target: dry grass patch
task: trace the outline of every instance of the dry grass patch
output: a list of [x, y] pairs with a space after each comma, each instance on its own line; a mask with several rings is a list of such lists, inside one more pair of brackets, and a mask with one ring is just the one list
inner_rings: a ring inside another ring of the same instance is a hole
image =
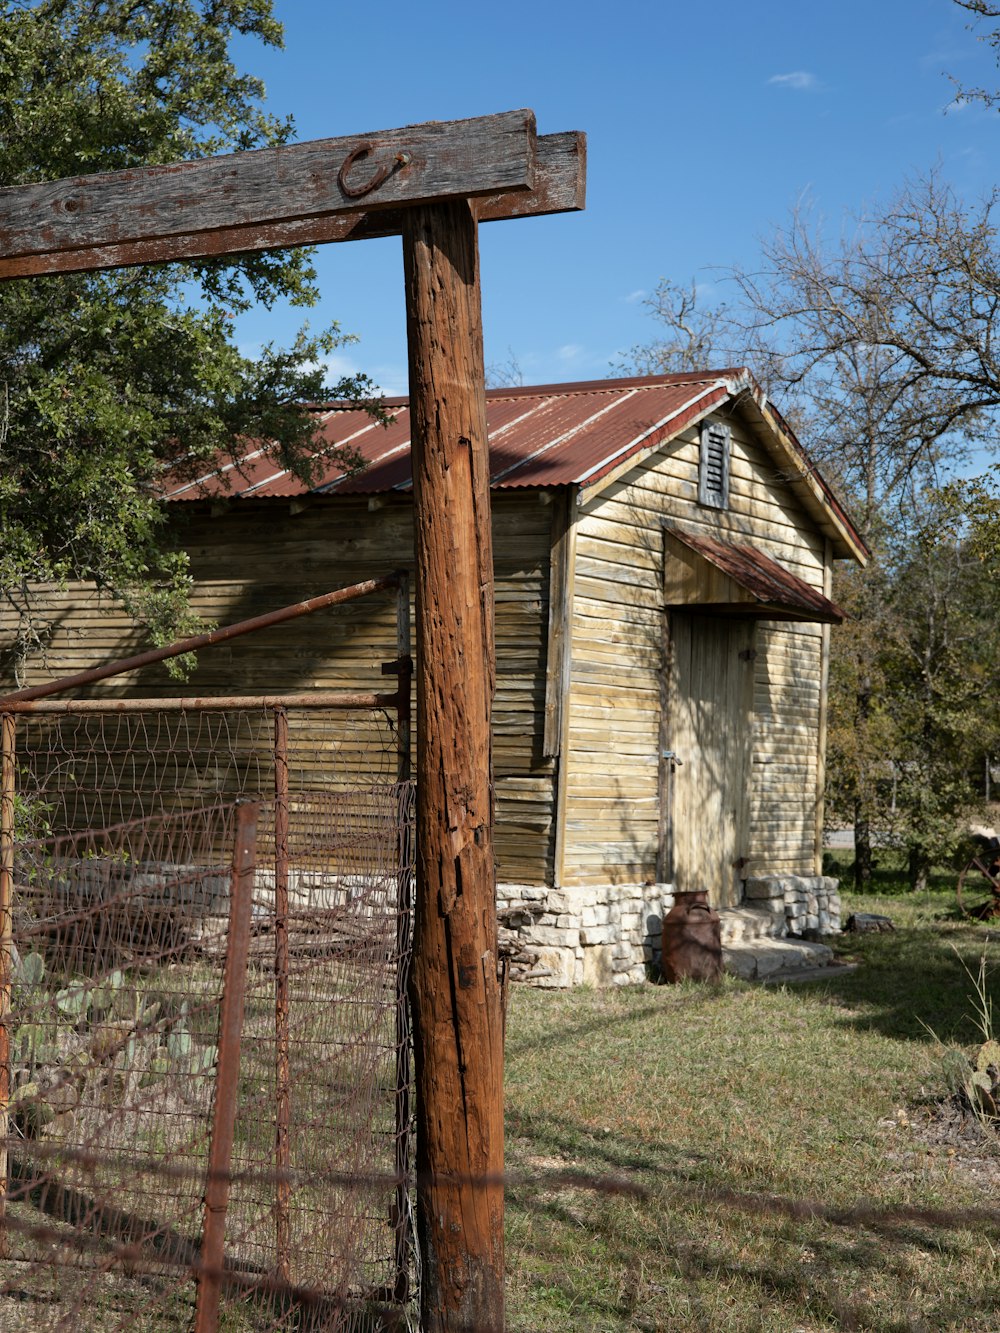
[[1000, 946], [982, 925], [947, 919], [951, 901], [941, 898], [854, 901], [853, 906], [895, 917], [895, 933], [842, 940], [840, 948], [864, 964], [855, 972], [804, 986], [769, 989], [728, 980], [716, 990], [689, 986], [564, 993], [515, 992], [508, 1022], [508, 1165], [514, 1177], [508, 1196], [509, 1327], [513, 1330], [774, 1330], [995, 1330], [1000, 1226], [995, 1145], [985, 1139], [973, 1153], [976, 1171], [968, 1171], [952, 1145], [924, 1133], [933, 1109], [947, 1093], [942, 1043], [975, 1044], [970, 989], [961, 961], [1000, 960]]

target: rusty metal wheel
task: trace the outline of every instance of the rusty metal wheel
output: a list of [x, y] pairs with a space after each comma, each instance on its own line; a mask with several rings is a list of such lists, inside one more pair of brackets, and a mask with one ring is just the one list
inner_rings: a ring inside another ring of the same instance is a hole
[[[960, 873], [956, 889], [956, 894], [959, 907], [964, 916], [981, 920], [993, 916], [1000, 916], [1000, 876], [995, 876], [980, 858], [973, 856]], [[984, 903], [978, 908], [971, 911], [965, 906], [963, 899], [963, 890], [966, 886], [967, 878], [973, 871], [990, 886], [993, 901]]]

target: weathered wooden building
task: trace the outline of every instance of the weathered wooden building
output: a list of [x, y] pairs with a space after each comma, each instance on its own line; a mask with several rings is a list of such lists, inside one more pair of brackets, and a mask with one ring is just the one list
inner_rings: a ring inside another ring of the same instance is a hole
[[[835, 496], [746, 370], [731, 370], [488, 392], [496, 585], [497, 684], [494, 750], [500, 909], [523, 971], [551, 984], [640, 977], [671, 888], [707, 888], [714, 904], [736, 910], [748, 893], [773, 912], [777, 931], [827, 924], [837, 905], [820, 873], [829, 628], [841, 618], [829, 597], [834, 559], [865, 559], [865, 547]], [[333, 470], [308, 490], [262, 453], [223, 476], [177, 487], [170, 495], [178, 539], [191, 553], [196, 606], [217, 623], [227, 622], [412, 563], [408, 410], [400, 399], [388, 428], [338, 405], [315, 409], [324, 437], [359, 449], [368, 467], [348, 478]], [[198, 693], [370, 687], [372, 669], [395, 652], [389, 607], [360, 604], [203, 655], [194, 684]], [[51, 594], [57, 620], [44, 674], [61, 674], [131, 650], [130, 629], [114, 608], [72, 589]]]

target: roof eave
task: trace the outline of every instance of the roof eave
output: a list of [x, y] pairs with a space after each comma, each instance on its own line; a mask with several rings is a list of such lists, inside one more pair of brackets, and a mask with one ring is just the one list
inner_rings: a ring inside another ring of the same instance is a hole
[[742, 387], [738, 405], [752, 422], [762, 428], [759, 433], [765, 446], [784, 470], [786, 483], [792, 488], [825, 536], [831, 540], [834, 558], [852, 559], [862, 566], [868, 565], [870, 550], [851, 521], [833, 490], [813, 463], [779, 413], [769, 402], [766, 395], [750, 378], [750, 383]]
[[719, 380], [702, 386], [702, 390], [674, 412], [668, 420], [660, 423], [638, 438], [642, 443], [622, 451], [620, 460], [603, 469], [590, 479], [586, 477], [578, 478], [575, 483], [578, 489], [576, 503], [581, 506], [594, 499], [686, 429], [698, 424], [725, 402], [728, 390], [725, 381]]

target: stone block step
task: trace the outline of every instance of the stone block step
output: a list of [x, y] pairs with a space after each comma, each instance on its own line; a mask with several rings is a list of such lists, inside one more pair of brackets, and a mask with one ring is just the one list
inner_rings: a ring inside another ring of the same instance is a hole
[[723, 946], [760, 939], [782, 939], [787, 933], [787, 923], [783, 902], [778, 901], [772, 906], [743, 906], [735, 908], [721, 909], [719, 913], [721, 921], [721, 937]]
[[726, 972], [746, 980], [763, 980], [779, 974], [828, 967], [833, 963], [834, 957], [832, 949], [820, 943], [795, 940], [768, 938], [754, 941], [746, 940], [723, 945], [723, 965]]

